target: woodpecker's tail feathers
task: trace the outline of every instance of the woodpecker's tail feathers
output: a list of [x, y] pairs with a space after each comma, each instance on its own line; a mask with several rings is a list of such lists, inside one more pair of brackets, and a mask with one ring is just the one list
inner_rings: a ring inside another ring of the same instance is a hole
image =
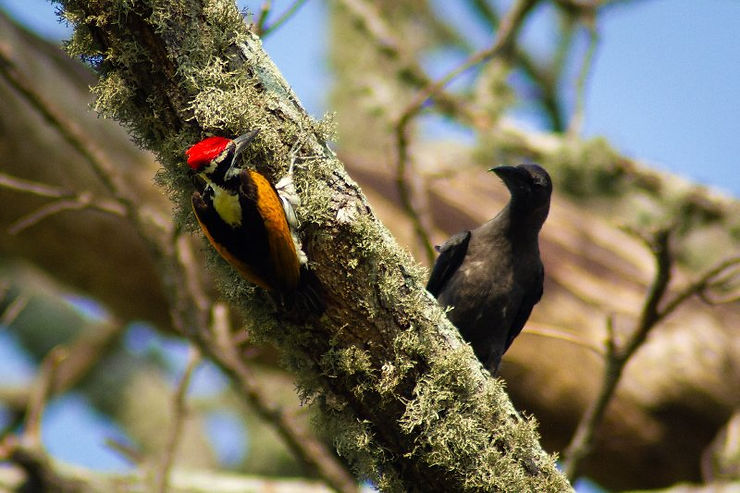
[[304, 319], [308, 316], [318, 317], [322, 315], [325, 309], [325, 305], [323, 301], [323, 289], [316, 275], [305, 266], [302, 266], [300, 280], [298, 286], [294, 291], [285, 293], [276, 293], [277, 302], [287, 311], [298, 319]]

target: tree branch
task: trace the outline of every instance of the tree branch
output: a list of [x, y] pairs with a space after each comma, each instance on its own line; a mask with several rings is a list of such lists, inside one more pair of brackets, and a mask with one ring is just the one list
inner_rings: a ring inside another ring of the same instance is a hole
[[568, 125], [567, 132], [569, 137], [574, 138], [580, 135], [582, 129], [585, 116], [585, 107], [587, 83], [591, 72], [595, 55], [599, 41], [599, 37], [595, 18], [588, 19], [586, 28], [588, 32], [589, 41], [588, 46], [583, 58], [576, 83], [575, 106], [571, 119]]
[[70, 210], [92, 209], [119, 216], [124, 216], [126, 212], [125, 206], [121, 203], [113, 200], [97, 198], [88, 192], [75, 193], [53, 186], [11, 176], [0, 172], [0, 187], [43, 197], [59, 199], [41, 207], [35, 211], [28, 214], [18, 219], [8, 227], [8, 232], [14, 235], [40, 222], [45, 218], [63, 211]]
[[[163, 166], [162, 180], [180, 193], [178, 206], [185, 211], [190, 188], [182, 155], [187, 146], [209, 132], [232, 136], [251, 128], [261, 129], [250, 156], [256, 168], [271, 180], [283, 173], [289, 162], [288, 151], [297, 139], [304, 143], [300, 153], [320, 158], [296, 167], [295, 180], [303, 204], [297, 211], [301, 224], [301, 233], [311, 264], [323, 288], [326, 311], [319, 320], [303, 314], [286, 313], [224, 266], [223, 285], [253, 322], [253, 334], [279, 345], [299, 378], [300, 394], [320, 405], [327, 425], [334, 431], [340, 452], [354, 462], [361, 475], [373, 478], [382, 489], [427, 490], [496, 489], [561, 490], [569, 487], [537, 443], [533, 423], [518, 416], [498, 383], [488, 377], [432, 298], [423, 290], [422, 273], [396, 244], [373, 215], [360, 190], [345, 173], [326, 143], [326, 127], [311, 120], [263, 51], [258, 39], [249, 33], [233, 5], [219, 4], [217, 9], [203, 10], [196, 4], [174, 6], [175, 0], [140, 1], [124, 7], [118, 2], [63, 1], [65, 15], [77, 25], [70, 49], [93, 59], [102, 77], [98, 88], [98, 108], [123, 120], [140, 143], [155, 152]], [[198, 328], [198, 315], [188, 312], [180, 299], [172, 304], [184, 313], [185, 327]], [[171, 286], [173, 297], [186, 285], [181, 274]], [[199, 338], [197, 331], [189, 330], [188, 337]]]
[[306, 3], [306, 0], [294, 0], [292, 4], [273, 22], [262, 31], [261, 37], [266, 37], [273, 33], [288, 21], [292, 16], [296, 14], [299, 9]]
[[487, 48], [473, 54], [461, 64], [433, 83], [423, 88], [411, 102], [403, 110], [399, 119], [399, 126], [404, 125], [419, 112], [426, 101], [437, 94], [453, 80], [467, 70], [483, 62], [501, 55], [510, 49], [521, 26], [526, 17], [527, 13], [538, 4], [540, 0], [517, 0], [500, 22], [494, 42]]
[[663, 228], [649, 235], [639, 235], [651, 250], [656, 262], [656, 271], [642, 308], [638, 323], [622, 347], [618, 344], [615, 336], [612, 317], [607, 318], [607, 352], [603, 377], [599, 393], [584, 413], [569, 444], [564, 452], [564, 471], [570, 480], [574, 481], [577, 477], [582, 460], [588, 455], [593, 447], [593, 443], [597, 428], [602, 421], [606, 409], [614, 394], [628, 360], [645, 341], [649, 332], [657, 322], [657, 307], [665, 293], [670, 280], [671, 270], [673, 260], [669, 250], [670, 228]]
[[187, 404], [186, 400], [187, 392], [189, 388], [193, 373], [201, 361], [200, 352], [196, 349], [191, 347], [187, 365], [183, 374], [177, 386], [173, 399], [173, 417], [167, 443], [163, 451], [160, 465], [157, 471], [156, 491], [160, 493], [166, 493], [170, 487], [170, 475], [174, 462], [178, 444], [182, 435], [182, 431], [185, 420], [187, 417]]
[[[0, 74], [34, 107], [47, 122], [56, 128], [59, 132], [88, 162], [113, 195], [115, 199], [125, 205], [127, 209], [134, 210], [136, 201], [132, 198], [127, 186], [116, 171], [116, 167], [94, 141], [88, 138], [75, 121], [67, 118], [65, 114], [44, 96], [33, 89], [33, 85], [18, 69], [13, 61], [10, 47], [0, 44]], [[43, 191], [37, 184], [28, 191], [34, 190], [36, 193], [49, 192], [49, 188]], [[29, 182], [23, 180], [16, 179], [14, 184], [28, 187]]]
[[425, 86], [401, 112], [395, 125], [396, 155], [396, 183], [403, 207], [411, 219], [416, 235], [426, 254], [428, 264], [433, 264], [435, 255], [427, 228], [423, 223], [419, 214], [412, 201], [412, 194], [408, 183], [407, 172], [409, 157], [408, 149], [409, 141], [409, 126], [413, 118], [417, 116], [426, 101], [440, 92], [453, 80], [468, 69], [485, 61], [501, 55], [511, 48], [517, 33], [528, 12], [537, 4], [539, 0], [518, 0], [501, 21], [494, 41], [491, 46], [475, 53], [454, 69], [436, 81]]
[[[162, 279], [169, 287], [172, 323], [184, 337], [188, 337], [201, 348], [210, 349], [209, 341], [202, 338], [207, 332], [209, 307], [211, 303], [192, 270], [197, 266], [192, 257], [183, 259], [180, 254], [192, 254], [181, 238], [171, 238], [169, 224], [143, 211], [137, 205], [137, 197], [124, 182], [116, 166], [95, 143], [84, 134], [76, 124], [41, 94], [37, 92], [12, 61], [6, 47], [0, 45], [0, 72], [24, 97], [85, 159], [108, 189], [115, 200], [93, 200], [89, 194], [74, 193], [58, 188], [4, 175], [0, 176], [0, 186], [37, 195], [61, 199], [51, 204], [52, 209], [44, 208], [20, 222], [16, 222], [16, 231], [27, 227], [52, 213], [58, 212], [61, 203], [65, 208], [82, 208], [88, 206], [127, 217], [133, 224], [141, 237], [146, 241], [157, 262]], [[315, 471], [340, 491], [353, 492], [357, 489], [351, 478], [340, 464], [324, 450], [323, 445], [305, 432], [303, 440], [288, 443], [300, 459], [314, 455], [316, 459], [307, 462], [315, 466]], [[166, 487], [167, 472], [171, 467], [172, 454], [165, 454], [157, 487], [161, 490]], [[273, 423], [288, 428], [281, 434], [289, 438], [296, 433], [288, 421]], [[72, 201], [63, 198], [72, 196]], [[173, 440], [171, 448], [177, 444]]]
[[637, 322], [626, 341], [620, 345], [617, 341], [613, 325], [613, 317], [608, 317], [606, 327], [607, 331], [605, 365], [601, 386], [597, 396], [587, 408], [583, 415], [569, 444], [563, 454], [564, 470], [570, 480], [574, 481], [578, 476], [581, 463], [591, 452], [597, 430], [603, 419], [605, 412], [615, 393], [625, 367], [634, 354], [645, 342], [650, 333], [662, 320], [693, 295], [702, 293], [727, 271], [740, 263], [740, 257], [733, 257], [723, 260], [700, 276], [677, 294], [661, 310], [660, 306], [667, 294], [674, 259], [670, 249], [671, 227], [666, 227], [647, 234], [630, 231], [640, 237], [653, 254], [656, 264], [656, 270], [647, 294]]
[[247, 365], [240, 357], [237, 350], [239, 345], [233, 336], [230, 324], [228, 310], [225, 305], [213, 302], [204, 291], [191, 243], [181, 236], [177, 241], [177, 257], [185, 276], [185, 283], [180, 295], [197, 309], [197, 322], [207, 324], [194, 330], [180, 330], [184, 333], [196, 334], [195, 342], [200, 349], [212, 361], [229, 377], [238, 393], [259, 416], [272, 426], [298, 460], [321, 477], [336, 490], [345, 493], [357, 493], [357, 484], [341, 464], [314, 435], [302, 428], [295, 419], [272, 402]]

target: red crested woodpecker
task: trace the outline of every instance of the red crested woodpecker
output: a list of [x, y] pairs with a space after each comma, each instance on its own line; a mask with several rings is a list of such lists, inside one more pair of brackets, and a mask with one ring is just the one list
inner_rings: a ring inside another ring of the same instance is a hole
[[306, 264], [306, 259], [295, 231], [297, 222], [293, 208], [299, 202], [292, 183], [292, 163], [289, 173], [274, 186], [256, 170], [237, 165], [237, 159], [258, 134], [256, 130], [231, 140], [223, 137], [208, 137], [189, 148], [186, 152], [188, 166], [202, 179], [204, 185], [192, 194], [192, 205], [199, 224], [216, 251], [235, 268], [245, 279], [270, 291], [285, 294], [292, 293], [298, 286], [301, 275], [301, 266]]

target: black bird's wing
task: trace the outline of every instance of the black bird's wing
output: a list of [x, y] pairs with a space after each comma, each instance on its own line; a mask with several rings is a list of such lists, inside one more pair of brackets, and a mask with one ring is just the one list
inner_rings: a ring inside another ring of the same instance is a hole
[[513, 342], [515, 338], [519, 335], [528, 319], [535, 304], [539, 302], [543, 293], [544, 269], [541, 264], [536, 275], [535, 289], [528, 293], [525, 293], [515, 317], [508, 332], [506, 344], [502, 353], [506, 352]]
[[453, 236], [439, 248], [440, 254], [435, 264], [431, 274], [426, 288], [433, 296], [438, 297], [440, 293], [449, 280], [461, 265], [466, 255], [471, 235], [471, 231], [464, 231]]

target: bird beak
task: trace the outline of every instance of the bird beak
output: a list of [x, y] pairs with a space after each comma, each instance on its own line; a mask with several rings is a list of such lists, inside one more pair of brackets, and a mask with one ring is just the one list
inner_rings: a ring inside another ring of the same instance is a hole
[[489, 171], [496, 173], [502, 181], [506, 184], [507, 188], [511, 189], [513, 185], [523, 182], [522, 170], [517, 167], [513, 166], [500, 166], [489, 169]]
[[234, 142], [236, 147], [234, 153], [235, 158], [252, 142], [258, 133], [258, 129], [255, 129], [234, 139]]

